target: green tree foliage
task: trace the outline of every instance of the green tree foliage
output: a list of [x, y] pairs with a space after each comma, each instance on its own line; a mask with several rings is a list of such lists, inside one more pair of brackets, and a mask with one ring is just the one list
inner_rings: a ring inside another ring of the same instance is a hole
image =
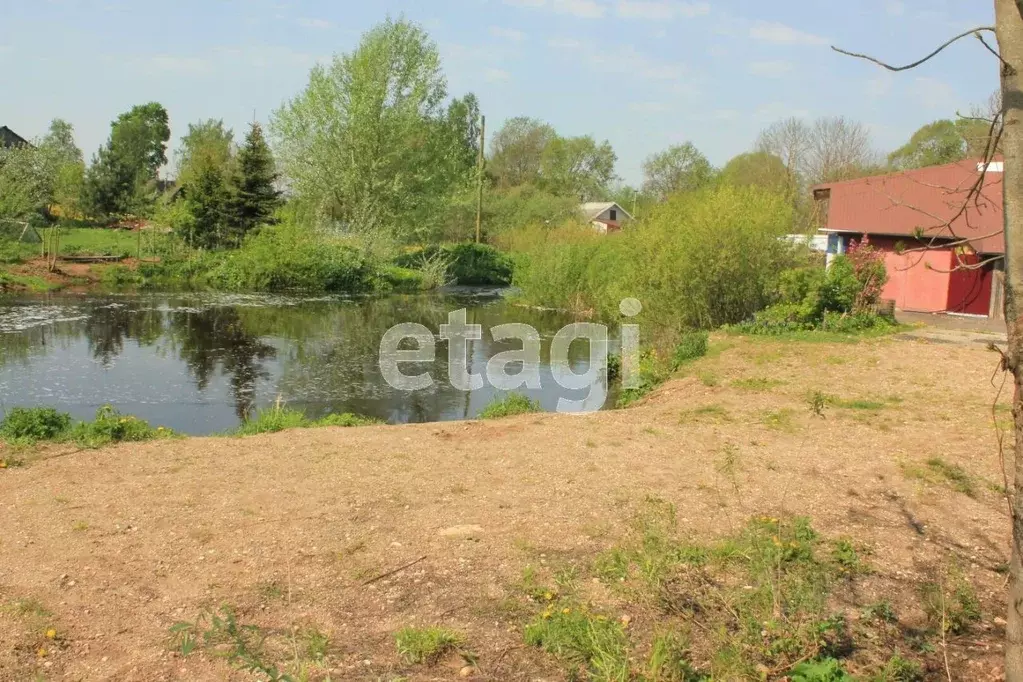
[[605, 198], [611, 182], [614, 178], [614, 170], [617, 157], [609, 142], [598, 143], [590, 135], [570, 138], [557, 137], [548, 144], [541, 157], [541, 186], [553, 194], [576, 197], [582, 201], [596, 200]]
[[[344, 230], [407, 240], [434, 226], [443, 207], [463, 179], [451, 172], [452, 140], [461, 136], [436, 134], [446, 126], [447, 114], [442, 105], [447, 93], [436, 46], [419, 26], [404, 20], [388, 20], [365, 34], [353, 53], [336, 57], [330, 65], [313, 68], [307, 88], [274, 114], [271, 126], [283, 172], [298, 197], [319, 218], [338, 222]], [[463, 150], [464, 159], [472, 154]]]
[[177, 184], [186, 188], [195, 179], [198, 169], [207, 164], [215, 165], [226, 175], [232, 159], [233, 147], [233, 131], [224, 127], [223, 120], [211, 119], [194, 124], [189, 124], [187, 134], [181, 138], [181, 145], [177, 154], [178, 168]]
[[193, 219], [190, 225], [192, 231], [186, 237], [191, 246], [204, 248], [215, 248], [224, 244], [228, 236], [228, 215], [227, 208], [229, 197], [227, 180], [223, 169], [209, 159], [196, 165], [185, 197], [186, 205]]
[[644, 191], [663, 199], [675, 193], [695, 191], [705, 187], [713, 180], [715, 172], [707, 158], [690, 142], [673, 146], [662, 152], [653, 155], [646, 160], [643, 166], [645, 178]]
[[120, 115], [112, 124], [110, 139], [98, 152], [85, 177], [84, 199], [89, 210], [96, 215], [145, 214], [150, 210], [155, 199], [155, 187], [158, 169], [166, 163], [166, 147], [170, 134], [167, 111], [156, 102], [133, 107], [130, 111]]
[[80, 176], [83, 171], [82, 154], [75, 144], [72, 125], [57, 118], [51, 124], [48, 134], [34, 144], [0, 149], [0, 217], [10, 220], [23, 220], [31, 216], [44, 217], [53, 204], [76, 203], [80, 189]]
[[888, 157], [888, 162], [891, 167], [901, 170], [938, 165], [959, 161], [966, 158], [967, 143], [963, 136], [963, 130], [954, 121], [945, 119], [926, 124], [915, 132], [907, 143], [891, 153]]
[[789, 197], [794, 189], [789, 183], [787, 170], [781, 158], [768, 152], [755, 152], [742, 153], [734, 157], [723, 167], [718, 177], [719, 182], [739, 187], [756, 186]]
[[517, 117], [509, 120], [494, 135], [491, 143], [488, 162], [488, 171], [495, 179], [497, 188], [504, 189], [537, 182], [540, 176], [544, 153], [550, 143], [558, 137], [554, 128], [544, 122], [526, 117]]
[[236, 160], [227, 205], [228, 221], [232, 238], [237, 242], [256, 227], [273, 222], [275, 212], [282, 204], [281, 193], [275, 188], [278, 177], [273, 156], [258, 123], [253, 123]]

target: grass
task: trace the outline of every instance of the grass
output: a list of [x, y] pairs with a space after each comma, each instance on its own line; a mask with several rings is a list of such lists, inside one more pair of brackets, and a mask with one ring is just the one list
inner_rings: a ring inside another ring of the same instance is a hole
[[783, 408], [775, 411], [765, 411], [761, 417], [761, 423], [768, 428], [780, 431], [790, 432], [795, 430], [795, 425], [793, 419], [795, 415], [795, 411], [790, 408]]
[[298, 410], [289, 409], [278, 403], [271, 407], [257, 412], [229, 435], [238, 436], [250, 436], [269, 433], [274, 433], [290, 429], [303, 428], [338, 427], [356, 427], [372, 425], [382, 423], [377, 420], [349, 413], [331, 414], [316, 420], [309, 419], [304, 413]]
[[726, 423], [731, 421], [731, 416], [727, 409], [720, 405], [716, 404], [711, 404], [683, 411], [680, 415], [679, 420], [679, 424], [708, 423]]
[[406, 627], [394, 634], [398, 653], [404, 662], [411, 665], [434, 663], [447, 653], [459, 649], [465, 640], [461, 634], [449, 629], [440, 627], [426, 627], [422, 628]]
[[512, 393], [503, 398], [497, 398], [489, 404], [479, 413], [478, 418], [483, 420], [496, 419], [517, 415], [540, 412], [541, 408], [540, 403], [520, 394]]
[[784, 385], [784, 381], [762, 377], [751, 377], [730, 382], [732, 386], [738, 389], [751, 392], [765, 392], [779, 386]]
[[131, 415], [124, 415], [109, 405], [98, 408], [94, 420], [72, 422], [70, 415], [48, 407], [22, 408], [17, 406], [8, 411], [0, 425], [0, 438], [11, 444], [29, 446], [42, 442], [72, 442], [83, 448], [95, 448], [114, 443], [125, 442], [135, 442], [174, 437], [174, 432], [164, 427], [151, 427], [148, 422]]
[[[545, 650], [564, 666], [570, 678], [606, 682], [635, 679], [680, 682], [725, 679], [853, 680], [846, 671], [848, 657], [856, 655], [857, 680], [899, 680], [893, 676], [922, 669], [915, 659], [892, 657], [896, 638], [903, 636], [890, 603], [875, 603], [864, 609], [862, 618], [848, 623], [841, 600], [850, 593], [849, 584], [870, 572], [861, 547], [849, 538], [822, 539], [806, 517], [754, 517], [741, 529], [711, 542], [697, 541], [680, 534], [674, 505], [649, 497], [638, 508], [625, 537], [595, 557], [588, 571], [580, 571], [573, 582], [546, 586], [537, 570], [529, 569], [520, 588], [536, 610], [524, 629], [525, 644]], [[604, 584], [609, 594], [587, 588], [592, 578]], [[949, 594], [969, 594], [969, 589], [949, 586]], [[642, 617], [635, 623], [620, 614], [637, 612]], [[831, 671], [832, 677], [814, 677], [822, 671]]]
[[928, 458], [923, 466], [911, 463], [903, 463], [901, 467], [903, 474], [909, 478], [921, 480], [933, 484], [943, 484], [958, 492], [962, 493], [972, 498], [976, 498], [978, 489], [975, 477], [958, 465], [950, 463], [939, 457]]

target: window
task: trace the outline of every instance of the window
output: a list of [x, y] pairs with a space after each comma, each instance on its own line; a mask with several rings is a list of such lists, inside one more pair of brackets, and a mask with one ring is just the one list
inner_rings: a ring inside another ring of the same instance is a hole
[[617, 219], [617, 210], [612, 208], [610, 211], [610, 220], [612, 221], [616, 221]]

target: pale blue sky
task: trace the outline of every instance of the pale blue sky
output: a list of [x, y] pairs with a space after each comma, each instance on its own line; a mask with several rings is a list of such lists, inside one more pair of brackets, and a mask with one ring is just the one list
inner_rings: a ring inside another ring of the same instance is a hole
[[894, 62], [914, 60], [957, 32], [993, 22], [993, 2], [972, 0], [686, 0], [379, 0], [374, 2], [339, 0], [183, 0], [174, 3], [139, 0], [1, 0], [0, 10], [0, 123], [29, 138], [43, 134], [51, 118], [62, 117], [72, 122], [88, 159], [108, 135], [110, 121], [133, 104], [156, 100], [168, 107], [175, 146], [188, 121], [220, 117], [240, 136], [254, 113], [260, 121], [304, 86], [310, 66], [356, 46], [360, 34], [388, 15], [404, 15], [422, 24], [440, 46], [451, 95], [476, 92], [492, 129], [510, 116], [526, 115], [550, 121], [563, 135], [589, 134], [611, 141], [619, 156], [618, 173], [628, 182], [639, 182], [643, 158], [673, 143], [691, 139], [716, 165], [749, 148], [762, 128], [785, 116], [845, 115], [868, 124], [881, 151], [899, 146], [919, 125], [985, 101], [997, 85], [997, 63], [973, 38], [962, 41], [920, 69], [896, 75], [832, 52], [828, 44], [874, 53]]

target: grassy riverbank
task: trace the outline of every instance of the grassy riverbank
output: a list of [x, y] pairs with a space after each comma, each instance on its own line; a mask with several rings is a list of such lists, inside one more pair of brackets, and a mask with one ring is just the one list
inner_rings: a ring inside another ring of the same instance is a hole
[[[996, 390], [989, 382], [989, 353], [976, 344], [933, 344], [889, 338], [830, 344], [733, 335], [711, 337], [710, 351], [628, 410], [577, 416], [530, 413], [491, 421], [290, 430], [244, 438], [186, 438], [79, 451], [74, 445], [46, 446], [28, 466], [0, 471], [0, 510], [0, 526], [16, 530], [4, 539], [5, 578], [0, 590], [0, 667], [18, 679], [45, 677], [183, 677], [196, 680], [255, 679], [237, 669], [242, 663], [303, 680], [456, 679], [462, 670], [478, 679], [700, 680], [735, 679], [890, 682], [944, 678], [994, 680], [1000, 671], [1007, 533], [991, 416]], [[956, 373], [933, 373], [934, 366], [956, 366]]]
[[59, 254], [64, 255], [118, 256], [126, 260], [120, 263], [86, 264], [58, 260], [52, 267], [41, 254], [42, 245], [17, 242], [0, 242], [0, 291], [42, 291], [73, 287], [272, 292], [291, 291], [349, 293], [353, 294], [383, 291], [423, 291], [449, 284], [505, 286], [512, 281], [511, 259], [489, 246], [472, 244], [447, 244], [376, 251], [354, 239], [322, 237], [286, 224], [264, 228], [238, 249], [213, 251], [191, 250], [173, 235], [100, 228], [61, 228]]

